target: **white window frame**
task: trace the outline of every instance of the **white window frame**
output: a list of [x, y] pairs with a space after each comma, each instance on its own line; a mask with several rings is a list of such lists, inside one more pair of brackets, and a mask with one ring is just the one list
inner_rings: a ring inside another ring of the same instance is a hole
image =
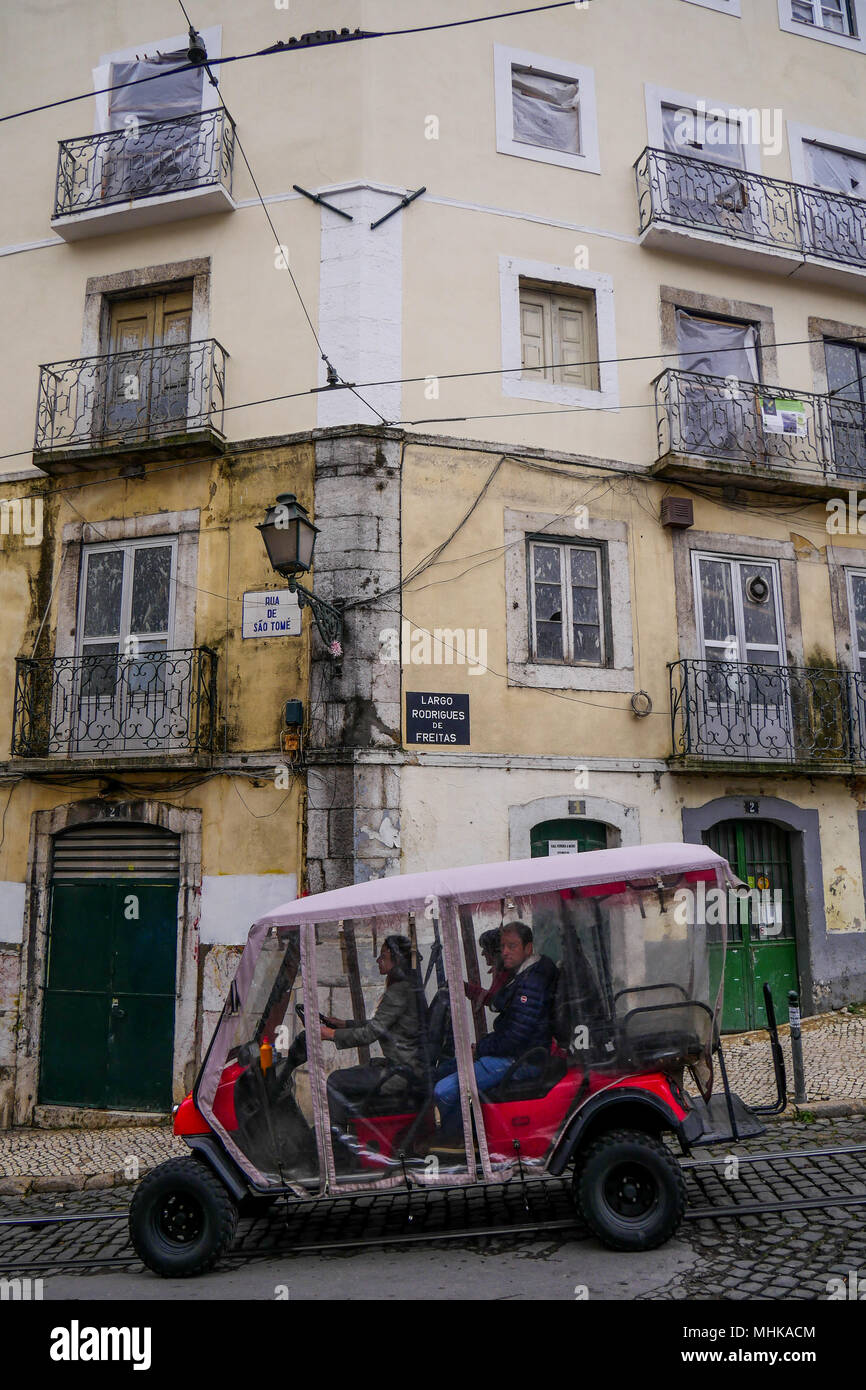
[[[727, 119], [741, 125], [740, 117], [744, 109], [729, 102], [713, 100], [705, 96], [662, 87], [655, 84], [645, 83], [645, 98], [648, 144], [651, 148], [664, 152], [664, 138], [662, 114], [662, 106], [669, 105], [696, 112], [698, 108], [698, 100], [702, 101], [707, 112], [724, 111]], [[750, 141], [748, 129], [744, 129], [742, 145], [744, 162], [743, 166], [744, 172], [758, 174], [762, 173], [760, 141]]]
[[[635, 687], [628, 524], [591, 516], [586, 529], [570, 534], [562, 515], [506, 509], [504, 516], [507, 674], [509, 685], [534, 688], [634, 693]], [[561, 661], [534, 661], [530, 641], [531, 606], [528, 559], [530, 539], [543, 542], [548, 535], [552, 544], [571, 542], [582, 545], [605, 542], [607, 568], [602, 583], [606, 587], [607, 612], [604, 618], [610, 643], [607, 666]]]
[[[705, 641], [700, 566], [701, 561], [706, 560], [724, 563], [730, 567], [741, 564], [759, 565], [770, 569], [773, 577], [773, 590], [778, 638], [774, 647], [767, 643], [750, 643], [751, 648], [777, 652], [780, 658], [779, 668], [786, 666], [786, 633], [782, 600], [781, 577], [778, 560], [766, 557], [712, 552], [695, 548], [691, 551], [693, 586], [697, 638], [701, 661], [709, 660]], [[738, 586], [732, 586], [736, 623], [739, 629], [735, 634], [739, 646], [745, 646], [742, 595]], [[752, 661], [743, 653], [735, 658], [723, 658], [747, 664], [761, 664]], [[715, 640], [710, 645], [715, 648], [721, 644]]]
[[[620, 405], [612, 276], [601, 272], [582, 270], [512, 257], [499, 256], [503, 375], [502, 390], [505, 396], [566, 405], [584, 405], [595, 408], [618, 409]], [[598, 368], [599, 389], [595, 390], [574, 386], [551, 383], [522, 377], [522, 362], [520, 308], [520, 279], [541, 282], [555, 292], [558, 286], [590, 290], [595, 293], [596, 331], [599, 363]]]
[[741, 17], [741, 0], [686, 0], [686, 2], [739, 18]]
[[[529, 593], [529, 649], [533, 664], [539, 664], [537, 650], [536, 583], [534, 573], [534, 564], [530, 563], [535, 545], [559, 550], [560, 557], [560, 588], [564, 615], [560, 621], [563, 640], [563, 657], [558, 661], [554, 658], [543, 658], [542, 663], [553, 663], [597, 669], [606, 667], [608, 663], [607, 614], [606, 594], [607, 582], [606, 547], [598, 541], [566, 540], [552, 536], [548, 539], [537, 535], [528, 535], [527, 540], [527, 566]], [[591, 552], [596, 558], [596, 591], [598, 604], [600, 659], [596, 661], [580, 661], [574, 656], [573, 613], [573, 588], [570, 576], [570, 552], [575, 549]]]
[[[601, 174], [594, 72], [590, 67], [520, 49], [494, 44], [494, 84], [496, 135], [496, 148], [499, 153], [596, 174]], [[578, 82], [579, 112], [582, 152], [575, 154], [516, 141], [514, 135], [512, 84], [512, 70], [514, 66], [535, 69], [542, 75]]]
[[866, 53], [866, 0], [850, 0], [857, 32], [857, 37], [839, 34], [820, 26], [801, 22], [793, 19], [792, 0], [778, 0], [779, 26], [783, 32], [793, 34], [803, 38], [828, 43], [857, 52]]
[[[82, 546], [79, 588], [79, 608], [76, 629], [76, 656], [85, 656], [87, 642], [114, 640], [109, 636], [84, 639], [84, 622], [86, 602], [86, 578], [88, 557], [92, 554], [122, 551], [125, 556], [140, 549], [162, 547], [171, 549], [168, 626], [165, 632], [166, 652], [173, 650], [177, 587], [178, 536], [166, 535], [160, 537], [132, 538], [107, 542], [86, 543]], [[118, 637], [118, 655], [123, 656], [124, 628], [128, 633], [131, 609], [134, 562], [124, 558], [124, 565], [121, 596], [120, 631]]]
[[[99, 62], [92, 72], [95, 96], [95, 117], [94, 134], [106, 133], [109, 129], [109, 104], [110, 94], [103, 90], [110, 85], [112, 63], [127, 61], [161, 52], [170, 52], [188, 48], [189, 40], [188, 33], [138, 44], [133, 47], [100, 55]], [[199, 30], [210, 58], [221, 58], [221, 45], [222, 25]], [[201, 111], [218, 108], [220, 104], [218, 92], [203, 73]]]

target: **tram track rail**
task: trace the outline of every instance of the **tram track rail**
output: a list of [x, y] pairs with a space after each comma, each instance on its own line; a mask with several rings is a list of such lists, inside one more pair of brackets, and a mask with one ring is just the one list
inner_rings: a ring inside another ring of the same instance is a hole
[[[362, 1249], [451, 1241], [573, 1234], [586, 1239], [589, 1233], [573, 1209], [570, 1178], [517, 1178], [507, 1184], [389, 1192], [317, 1198], [272, 1208], [267, 1218], [242, 1219], [234, 1247], [222, 1260], [228, 1268], [266, 1257], [347, 1252]], [[689, 1192], [685, 1221], [716, 1221], [782, 1215], [787, 1212], [843, 1209], [866, 1206], [866, 1143], [721, 1155], [702, 1154], [680, 1160]], [[115, 1211], [0, 1216], [0, 1275], [131, 1268], [141, 1263], [129, 1245], [126, 1227], [128, 1208]], [[100, 1249], [66, 1251], [67, 1236], [81, 1230], [87, 1246], [99, 1239]], [[28, 1237], [19, 1251], [11, 1249], [18, 1235]], [[736, 1177], [730, 1176], [732, 1160], [736, 1165]]]

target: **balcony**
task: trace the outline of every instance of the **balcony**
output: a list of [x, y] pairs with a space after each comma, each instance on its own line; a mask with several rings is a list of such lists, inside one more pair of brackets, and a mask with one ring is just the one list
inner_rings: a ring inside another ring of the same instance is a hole
[[216, 712], [216, 654], [208, 647], [166, 651], [154, 647], [148, 651], [142, 639], [137, 652], [127, 655], [116, 651], [49, 659], [17, 658], [11, 757], [29, 759], [66, 757], [92, 759], [132, 755], [137, 759], [168, 754], [194, 756], [214, 751]]
[[670, 676], [673, 766], [729, 771], [739, 763], [747, 770], [796, 772], [850, 773], [866, 766], [866, 681], [858, 673], [832, 668], [805, 668], [722, 661], [684, 659], [669, 665]]
[[866, 200], [748, 172], [692, 156], [646, 148], [635, 164], [641, 244], [775, 273], [851, 287], [852, 277], [866, 277]]
[[139, 462], [202, 452], [215, 454], [224, 451], [223, 420], [226, 352], [216, 340], [209, 339], [42, 365], [40, 374], [33, 464], [54, 475], [107, 467], [114, 462]]
[[793, 492], [819, 497], [866, 480], [866, 407], [858, 401], [772, 387], [721, 377], [668, 369], [654, 380], [659, 457], [652, 471], [666, 477], [684, 479], [710, 475], [719, 482], [745, 486], [758, 481], [762, 490]]
[[234, 124], [222, 108], [179, 118], [146, 124], [131, 124], [129, 128], [60, 142], [52, 229], [66, 241], [235, 209], [231, 189], [234, 148]]

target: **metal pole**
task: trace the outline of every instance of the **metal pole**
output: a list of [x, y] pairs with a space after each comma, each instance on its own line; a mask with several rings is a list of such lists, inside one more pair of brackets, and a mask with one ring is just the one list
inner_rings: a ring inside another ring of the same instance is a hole
[[799, 1001], [797, 992], [792, 990], [788, 992], [790, 1030], [794, 1081], [794, 1099], [796, 1104], [804, 1104], [807, 1099], [801, 1035]]

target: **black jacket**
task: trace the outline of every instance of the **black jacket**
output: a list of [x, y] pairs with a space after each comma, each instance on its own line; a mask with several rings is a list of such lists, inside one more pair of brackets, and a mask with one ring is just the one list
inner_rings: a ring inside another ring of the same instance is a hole
[[541, 956], [537, 963], [513, 977], [496, 996], [497, 1017], [492, 1032], [479, 1042], [476, 1049], [476, 1057], [495, 1056], [516, 1059], [537, 1046], [549, 1050], [552, 1039], [552, 1006], [557, 972], [555, 964], [547, 957]]

